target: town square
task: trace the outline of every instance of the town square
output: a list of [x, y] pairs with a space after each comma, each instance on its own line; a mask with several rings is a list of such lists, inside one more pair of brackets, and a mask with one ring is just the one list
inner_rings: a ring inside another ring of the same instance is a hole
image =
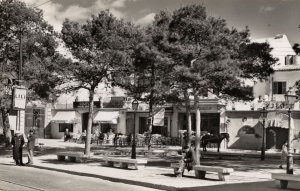
[[159, 1], [131, 0], [44, 0], [0, 0], [0, 190], [189, 190], [263, 190], [300, 190], [300, 11], [300, 0], [163, 0]]

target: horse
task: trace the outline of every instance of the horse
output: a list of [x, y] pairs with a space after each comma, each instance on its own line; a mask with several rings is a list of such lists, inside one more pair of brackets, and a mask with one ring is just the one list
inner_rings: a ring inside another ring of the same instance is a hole
[[218, 148], [217, 152], [219, 152], [220, 145], [224, 138], [225, 139], [226, 139], [228, 143], [229, 139], [229, 134], [227, 133], [222, 133], [220, 134], [210, 134], [204, 135], [201, 139], [201, 144], [203, 148], [203, 151], [207, 151], [206, 147], [208, 143], [216, 143], [218, 144]]

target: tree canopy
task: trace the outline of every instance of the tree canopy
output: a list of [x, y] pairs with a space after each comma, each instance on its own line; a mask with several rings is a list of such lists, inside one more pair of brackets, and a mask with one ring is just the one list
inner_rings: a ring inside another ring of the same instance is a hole
[[83, 88], [89, 90], [89, 119], [87, 133], [87, 138], [85, 146], [85, 154], [89, 155], [90, 151], [91, 130], [93, 113], [93, 103], [95, 91], [99, 84], [100, 83], [105, 83], [110, 86], [111, 78], [114, 73], [118, 73], [120, 70], [130, 58], [130, 54], [141, 37], [140, 29], [130, 22], [126, 22], [113, 16], [109, 11], [101, 11], [97, 16], [93, 16], [83, 24], [82, 24], [66, 19], [63, 24], [62, 35], [62, 39], [74, 57], [73, 61], [65, 66], [66, 72], [66, 79], [69, 84], [66, 88], [69, 91], [75, 91]]
[[0, 81], [1, 92], [7, 92], [0, 95], [0, 103], [2, 112], [4, 128], [8, 133], [9, 127], [7, 113], [11, 105], [11, 90], [14, 85], [26, 85], [28, 100], [43, 100], [47, 101], [55, 99], [54, 95], [58, 92], [56, 88], [60, 83], [59, 76], [61, 70], [59, 66], [59, 62], [64, 62], [64, 58], [56, 51], [58, 45], [57, 40], [57, 34], [53, 31], [53, 27], [51, 26], [44, 20], [42, 11], [36, 8], [29, 7], [23, 2], [16, 0], [4, 0], [0, 2], [0, 54], [1, 72]]

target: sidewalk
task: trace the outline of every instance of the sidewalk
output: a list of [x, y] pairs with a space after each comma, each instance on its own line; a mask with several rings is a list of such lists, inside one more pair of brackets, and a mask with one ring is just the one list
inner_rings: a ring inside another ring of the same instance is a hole
[[[194, 171], [186, 172], [184, 178], [178, 178], [174, 176], [173, 171], [170, 167], [170, 163], [178, 161], [179, 157], [177, 156], [148, 156], [145, 158], [149, 161], [144, 170], [129, 170], [117, 168], [106, 167], [100, 155], [93, 156], [87, 163], [75, 163], [62, 161], [58, 161], [55, 154], [56, 150], [64, 150], [83, 151], [84, 144], [66, 143], [59, 140], [54, 141], [44, 140], [38, 140], [45, 145], [45, 151], [34, 157], [35, 163], [32, 167], [51, 170], [68, 173], [99, 178], [107, 180], [131, 184], [166, 190], [177, 190], [183, 188], [190, 188], [226, 184], [233, 184], [251, 182], [271, 181], [271, 177], [270, 173], [275, 172], [284, 172], [284, 170], [278, 168], [280, 161], [278, 160], [267, 160], [263, 162], [257, 159], [237, 160], [228, 160], [206, 159], [201, 160], [201, 164], [208, 165], [213, 165], [234, 168], [235, 172], [230, 177], [228, 182], [218, 181], [218, 175], [214, 173], [207, 173], [205, 180], [194, 178]], [[0, 158], [0, 164], [13, 164], [12, 158], [8, 156]], [[297, 161], [294, 166], [295, 174], [300, 174], [300, 168], [299, 161]], [[138, 156], [138, 158], [144, 158], [144, 156]], [[94, 150], [101, 149], [92, 147]], [[27, 163], [27, 158], [23, 160]]]

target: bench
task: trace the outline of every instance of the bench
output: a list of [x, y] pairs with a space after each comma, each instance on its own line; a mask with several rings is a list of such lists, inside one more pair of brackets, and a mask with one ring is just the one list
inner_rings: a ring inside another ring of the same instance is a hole
[[217, 152], [201, 152], [201, 158], [203, 158], [204, 160], [205, 156], [211, 156], [218, 157], [220, 159], [228, 158], [232, 158], [236, 157], [238, 160], [242, 160], [243, 158], [244, 156], [245, 158], [245, 154], [241, 153], [229, 153], [221, 152], [223, 153]]
[[86, 162], [88, 157], [82, 153], [76, 152], [60, 152], [56, 154], [59, 161], [65, 161], [67, 156], [68, 161], [73, 162], [79, 162], [84, 163]]
[[103, 159], [105, 162], [107, 166], [114, 167], [114, 164], [119, 164], [121, 168], [127, 169], [129, 165], [134, 166], [134, 169], [143, 169], [147, 163], [147, 160], [143, 159], [135, 159], [119, 157], [104, 157]]
[[[230, 173], [234, 172], [235, 171], [231, 168], [218, 167], [212, 166], [196, 165], [192, 167], [195, 172], [195, 175], [197, 178], [204, 179], [207, 171], [210, 172], [217, 172], [219, 180], [223, 181], [227, 181], [229, 177]], [[175, 169], [174, 170], [174, 174], [177, 176], [181, 176], [181, 174], [178, 174], [179, 164], [180, 163], [171, 163], [171, 168]]]
[[279, 182], [279, 184], [282, 189], [287, 189], [288, 183], [290, 181], [296, 181], [300, 182], [300, 175], [287, 174], [283, 173], [272, 173], [271, 175], [273, 180], [274, 178], [278, 184]]

